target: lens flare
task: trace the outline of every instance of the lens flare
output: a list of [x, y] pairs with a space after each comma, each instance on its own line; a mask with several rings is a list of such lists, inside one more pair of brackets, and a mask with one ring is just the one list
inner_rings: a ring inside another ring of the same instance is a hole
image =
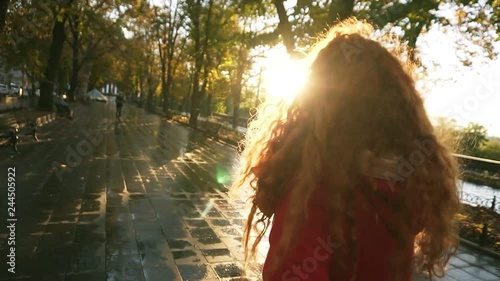
[[288, 55], [283, 56], [278, 56], [270, 58], [264, 63], [265, 70], [264, 73], [264, 87], [268, 97], [284, 100], [289, 104], [291, 103], [299, 91], [304, 86], [308, 73], [304, 61], [291, 59]]

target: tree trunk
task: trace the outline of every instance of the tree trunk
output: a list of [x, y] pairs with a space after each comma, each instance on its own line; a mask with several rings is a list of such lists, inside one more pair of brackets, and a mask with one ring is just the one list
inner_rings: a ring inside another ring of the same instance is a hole
[[237, 84], [236, 86], [235, 84], [233, 91], [234, 91], [233, 100], [233, 110], [232, 127], [234, 131], [238, 126], [240, 114], [240, 108], [241, 94], [242, 88], [241, 84]]
[[163, 99], [162, 108], [162, 110], [165, 114], [168, 110], [168, 93], [166, 77], [166, 63], [164, 60], [164, 58], [161, 58], [161, 73], [162, 71], [161, 78], [161, 95]]
[[72, 71], [70, 81], [70, 87], [68, 95], [68, 101], [75, 101], [76, 90], [78, 82], [78, 76], [80, 69], [80, 43], [81, 45], [80, 39], [80, 35], [78, 31], [78, 27], [80, 22], [77, 14], [75, 17], [75, 26], [72, 32], [73, 38], [74, 39], [72, 47]]
[[147, 110], [152, 111], [154, 111], [154, 105], [153, 101], [154, 91], [153, 87], [150, 84], [148, 88], [147, 103]]
[[212, 11], [213, 0], [209, 1], [208, 9], [207, 18], [205, 26], [205, 36], [203, 44], [201, 44], [201, 37], [199, 17], [201, 12], [201, 1], [197, 1], [195, 9], [197, 9], [197, 20], [196, 18], [193, 24], [195, 33], [194, 35], [195, 47], [195, 52], [196, 56], [195, 61], [195, 70], [193, 78], [193, 84], [191, 100], [191, 113], [189, 123], [190, 127], [197, 128], [197, 119], [199, 115], [200, 111], [201, 92], [200, 91], [200, 73], [202, 68], [204, 64], [204, 56], [207, 50], [208, 46], [208, 39], [210, 32], [210, 26]]
[[194, 79], [190, 77], [187, 83], [188, 85], [188, 89], [186, 92], [184, 97], [183, 98], [183, 112], [190, 112], [191, 110], [190, 102], [190, 98], [192, 94], [193, 80]]
[[163, 107], [164, 113], [168, 113], [169, 110], [171, 105], [170, 101], [171, 97], [171, 93], [173, 78], [173, 77], [168, 70], [167, 73], [167, 77], [165, 85], [166, 91], [165, 98], [163, 102]]
[[174, 79], [174, 74], [176, 66], [174, 64], [174, 58], [175, 44], [176, 40], [171, 40], [170, 44], [172, 44], [172, 47], [169, 46], [169, 52], [167, 58], [167, 67], [166, 88], [167, 92], [166, 97], [168, 98], [164, 100], [164, 106], [167, 110], [168, 111], [169, 110], [171, 106], [172, 94], [172, 90]]
[[[194, 8], [195, 10], [195, 15], [193, 21], [194, 44], [195, 60], [195, 67], [193, 75], [192, 88], [190, 110], [190, 114], [189, 125], [194, 128], [198, 127], [197, 126], [197, 120], [199, 113], [200, 94], [199, 91], [199, 76], [202, 66], [202, 60], [201, 53], [202, 55], [201, 44], [200, 20], [201, 8], [201, 1], [197, 1]], [[208, 34], [205, 35], [208, 36]]]
[[45, 72], [44, 78], [40, 82], [40, 98], [38, 104], [38, 110], [49, 111], [53, 111], [53, 92], [56, 81], [65, 40], [65, 20], [60, 21], [56, 20], [53, 28], [52, 43], [50, 48], [50, 52], [47, 66]]
[[[78, 78], [79, 72], [78, 67], [78, 59], [73, 58], [72, 75], [71, 73], [70, 84], [70, 89], [68, 95], [68, 100], [71, 101], [75, 101], [76, 91], [77, 93]], [[75, 56], [75, 53], [72, 55]]]
[[[236, 76], [235, 83], [232, 90], [233, 102], [233, 113], [232, 126], [233, 130], [238, 127], [240, 112], [240, 107], [242, 88], [242, 83], [246, 57], [243, 53], [244, 51], [240, 48], [239, 55], [239, 59]], [[239, 47], [242, 48], [244, 47]]]
[[67, 78], [67, 74], [68, 70], [66, 65], [64, 65], [59, 69], [58, 74], [58, 85], [56, 93], [60, 96], [61, 96], [66, 93], [68, 80]]
[[167, 114], [168, 108], [168, 94], [169, 94], [167, 86], [167, 77], [166, 79], [167, 74], [167, 70], [166, 53], [162, 46], [162, 39], [166, 38], [165, 37], [160, 35], [159, 29], [157, 30], [158, 40], [158, 46], [159, 56], [161, 64], [161, 96], [163, 100], [162, 107], [162, 111]]
[[[195, 69], [195, 72], [193, 78], [193, 82], [191, 100], [190, 117], [189, 121], [189, 125], [194, 128], [197, 128], [197, 119], [199, 115], [200, 111], [199, 107], [200, 105], [200, 101], [201, 97], [200, 96], [199, 77], [199, 73], [201, 70], [201, 66], [200, 69]], [[199, 62], [196, 63], [199, 64]]]
[[209, 94], [207, 97], [207, 104], [206, 106], [207, 116], [211, 116], [212, 114], [212, 102], [213, 98], [212, 94]]
[[288, 53], [292, 56], [295, 52], [295, 42], [291, 27], [286, 10], [284, 6], [284, 0], [273, 0], [274, 4], [276, 8], [278, 14], [279, 20], [278, 28], [283, 39], [284, 44]]
[[0, 0], [0, 34], [2, 34], [4, 30], [7, 13], [8, 8], [10, 0]]
[[208, 115], [208, 111], [206, 111], [207, 105], [207, 97], [206, 99], [207, 93], [208, 82], [209, 68], [209, 63], [206, 61], [205, 61], [202, 84], [200, 92], [200, 99], [203, 101], [205, 110], [204, 113]]
[[139, 74], [139, 79], [138, 77], [139, 81], [140, 100], [140, 106], [145, 108], [147, 106], [143, 103], [146, 102], [144, 94], [144, 79], [143, 74]]
[[85, 97], [85, 95], [88, 91], [89, 87], [89, 81], [92, 70], [93, 64], [92, 60], [82, 65], [82, 71], [80, 72], [79, 73], [77, 89], [76, 95], [81, 98]]

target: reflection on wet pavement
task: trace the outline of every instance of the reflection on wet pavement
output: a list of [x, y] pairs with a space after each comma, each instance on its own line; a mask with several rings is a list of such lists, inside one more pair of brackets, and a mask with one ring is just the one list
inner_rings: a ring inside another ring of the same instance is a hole
[[[23, 153], [15, 159], [17, 165], [29, 167], [18, 176], [19, 197], [18, 270], [16, 277], [20, 280], [124, 281], [203, 280], [230, 280], [240, 275], [243, 256], [240, 239], [243, 228], [243, 202], [231, 200], [227, 194], [235, 154], [233, 150], [211, 140], [205, 140], [203, 135], [170, 123], [158, 116], [145, 114], [142, 110], [131, 108], [126, 119], [119, 123], [114, 121], [113, 108], [106, 105], [94, 104], [89, 107], [77, 107], [77, 118], [72, 123], [56, 122], [46, 126], [39, 137], [52, 140], [33, 144], [28, 143], [23, 146]], [[68, 147], [76, 151], [79, 144], [90, 134], [100, 139], [86, 155], [72, 155], [69, 164], [67, 151], [62, 149]], [[5, 253], [6, 243], [1, 235], [0, 249]], [[0, 280], [11, 280], [4, 270], [0, 275]], [[65, 172], [57, 176], [54, 166]], [[33, 164], [29, 159], [41, 159]]]

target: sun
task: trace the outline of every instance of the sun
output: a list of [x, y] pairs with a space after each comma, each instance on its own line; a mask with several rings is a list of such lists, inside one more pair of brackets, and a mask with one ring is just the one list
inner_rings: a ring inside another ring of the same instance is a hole
[[307, 69], [303, 60], [292, 59], [286, 54], [281, 53], [280, 55], [273, 55], [268, 57], [262, 64], [264, 69], [263, 74], [263, 86], [268, 98], [284, 100], [288, 104], [291, 103], [299, 91], [304, 85], [308, 74]]

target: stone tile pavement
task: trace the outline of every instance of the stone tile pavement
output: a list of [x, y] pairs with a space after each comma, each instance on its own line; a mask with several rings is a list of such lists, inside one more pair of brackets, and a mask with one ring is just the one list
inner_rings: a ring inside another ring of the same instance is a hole
[[[122, 122], [115, 122], [113, 105], [97, 103], [76, 108], [74, 121], [60, 119], [40, 129], [38, 144], [28, 139], [19, 145], [20, 155], [15, 155], [8, 149], [0, 148], [0, 194], [0, 222], [5, 225], [0, 228], [0, 253], [3, 262], [0, 268], [0, 280], [75, 281], [98, 281], [223, 280], [239, 280], [243, 255], [240, 239], [243, 227], [245, 205], [243, 201], [227, 198], [227, 188], [235, 155], [234, 149], [223, 144], [205, 139], [201, 134], [170, 123], [158, 116], [145, 114], [142, 110], [128, 107]], [[450, 268], [444, 280], [500, 280], [500, 262], [462, 247], [450, 263]], [[15, 167], [15, 215], [8, 218], [7, 181], [8, 167]], [[12, 241], [15, 241], [15, 273], [9, 273], [7, 261]], [[16, 218], [14, 235], [7, 227], [9, 218]], [[258, 269], [249, 271], [249, 279], [258, 280]], [[259, 261], [263, 260], [267, 248], [264, 244], [260, 250]]]

